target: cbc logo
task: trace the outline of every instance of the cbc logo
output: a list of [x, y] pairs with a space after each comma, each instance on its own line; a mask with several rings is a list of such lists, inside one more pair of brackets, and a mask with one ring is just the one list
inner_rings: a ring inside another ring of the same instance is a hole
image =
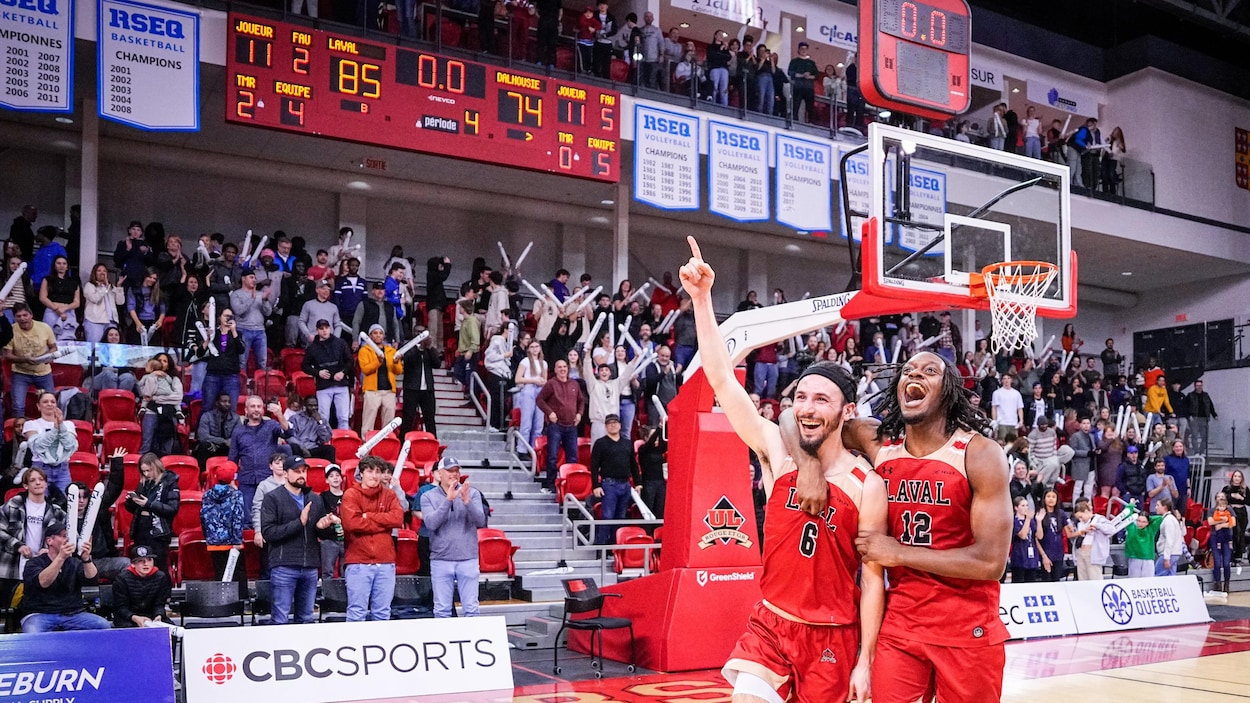
[[231, 659], [227, 656], [221, 653], [215, 653], [208, 658], [202, 668], [203, 673], [208, 680], [216, 684], [221, 685], [229, 681], [237, 670], [237, 668]]

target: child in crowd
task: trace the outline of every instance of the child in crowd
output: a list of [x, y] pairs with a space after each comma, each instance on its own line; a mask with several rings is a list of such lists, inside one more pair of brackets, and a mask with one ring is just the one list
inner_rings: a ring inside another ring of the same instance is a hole
[[214, 570], [214, 578], [222, 581], [232, 550], [238, 549], [240, 553], [232, 579], [246, 588], [247, 579], [245, 566], [242, 562], [243, 532], [247, 524], [243, 506], [242, 495], [233, 484], [236, 472], [232, 464], [226, 463], [216, 468], [216, 484], [204, 494], [201, 509], [201, 525]]
[[1088, 499], [1083, 498], [1076, 501], [1072, 520], [1066, 529], [1067, 537], [1075, 540], [1074, 553], [1078, 580], [1103, 580], [1103, 567], [1108, 563], [1110, 555], [1110, 539], [1115, 531], [1110, 520], [1100, 515], [1095, 514]]
[[1159, 515], [1151, 516], [1144, 512], [1136, 511], [1135, 521], [1126, 527], [1125, 552], [1128, 562], [1128, 577], [1133, 578], [1146, 578], [1154, 575], [1154, 564], [1156, 556], [1156, 541], [1163, 516]]
[[1064, 563], [1065, 545], [1065, 527], [1068, 521], [1068, 516], [1058, 503], [1058, 495], [1054, 488], [1048, 488], [1043, 492], [1042, 507], [1038, 512], [1036, 518], [1041, 529], [1041, 534], [1039, 538], [1042, 569], [1038, 574], [1040, 581], [1058, 581], [1063, 579], [1066, 574], [1066, 568]]
[[1210, 542], [1214, 560], [1214, 568], [1212, 578], [1212, 590], [1227, 596], [1231, 575], [1230, 571], [1232, 536], [1233, 529], [1244, 529], [1244, 526], [1237, 525], [1236, 520], [1230, 509], [1226, 493], [1219, 493], [1216, 497], [1215, 507], [1208, 521], [1211, 529]]
[[1015, 510], [1010, 560], [1011, 583], [1025, 583], [1037, 581], [1041, 563], [1039, 556], [1039, 541], [1042, 537], [1041, 525], [1035, 517], [1031, 501], [1024, 496], [1017, 496], [1012, 503]]
[[[270, 458], [271, 476], [258, 484], [252, 506], [251, 522], [254, 532], [253, 540], [257, 547], [261, 547], [261, 579], [268, 578], [269, 571], [267, 553], [264, 549], [265, 543], [261, 532], [260, 515], [264, 497], [269, 493], [285, 486], [285, 473], [288, 456], [281, 452], [274, 452]], [[303, 459], [299, 457], [291, 457], [298, 460], [303, 464]]]
[[[345, 550], [344, 535], [340, 524], [336, 522], [335, 529], [336, 535], [334, 540], [323, 539], [320, 541], [321, 557], [321, 574], [323, 578], [332, 578], [342, 573], [343, 561]], [[330, 464], [325, 471], [325, 479], [329, 489], [320, 494], [326, 515], [341, 516], [340, 506], [344, 494], [342, 468], [337, 464]]]

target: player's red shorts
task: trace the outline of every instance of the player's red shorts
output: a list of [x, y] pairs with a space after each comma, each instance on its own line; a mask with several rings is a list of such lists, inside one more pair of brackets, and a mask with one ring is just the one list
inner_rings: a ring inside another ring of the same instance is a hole
[[813, 625], [791, 621], [776, 614], [761, 602], [756, 605], [748, 621], [747, 631], [741, 636], [722, 672], [732, 684], [738, 672], [750, 673], [770, 683], [783, 700], [790, 700], [792, 693], [799, 702], [823, 703], [845, 700], [849, 690], [851, 673], [857, 660], [860, 630], [858, 624], [837, 626]]
[[919, 700], [931, 701], [935, 692], [940, 703], [982, 703], [1001, 700], [1005, 655], [1004, 644], [970, 648], [947, 647], [892, 638], [882, 634], [878, 640], [872, 671], [872, 703], [913, 703]]

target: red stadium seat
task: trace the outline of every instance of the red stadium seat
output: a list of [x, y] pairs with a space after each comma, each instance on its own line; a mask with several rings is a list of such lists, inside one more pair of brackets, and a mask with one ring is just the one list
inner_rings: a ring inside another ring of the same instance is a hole
[[1190, 503], [1185, 512], [1185, 521], [1190, 524], [1197, 525], [1203, 522], [1206, 510], [1204, 505], [1199, 502], [1195, 501]]
[[4, 498], [5, 503], [6, 503], [15, 496], [21, 493], [25, 490], [24, 487], [16, 487], [10, 488], [5, 491]]
[[291, 380], [294, 385], [296, 391], [301, 398], [311, 396], [316, 394], [316, 380], [311, 376], [302, 372], [296, 372], [291, 375]]
[[83, 367], [72, 364], [53, 363], [52, 368], [53, 382], [55, 387], [81, 387], [83, 380]]
[[509, 579], [515, 577], [515, 563], [512, 557], [520, 547], [514, 546], [501, 529], [481, 528], [478, 532], [479, 560], [480, 574], [485, 575], [496, 575], [501, 576], [506, 574]]
[[79, 447], [78, 451], [85, 452], [94, 453], [95, 449], [94, 428], [91, 423], [83, 420], [71, 420], [75, 428]]
[[201, 416], [203, 408], [203, 399], [197, 398], [190, 401], [188, 405], [188, 426], [193, 431], [198, 431], [199, 420]]
[[307, 476], [306, 483], [314, 492], [319, 493], [323, 492], [329, 489], [325, 474], [326, 469], [331, 462], [318, 458], [310, 458], [305, 461], [307, 468]]
[[202, 478], [198, 461], [193, 457], [185, 455], [169, 455], [161, 458], [166, 470], [175, 472], [179, 477], [178, 487], [182, 492], [202, 490]]
[[[397, 460], [401, 448], [401, 444], [399, 440], [395, 438], [393, 434], [389, 434], [370, 450], [370, 454], [384, 459], [392, 463]], [[369, 430], [364, 437], [366, 441], [372, 438], [380, 432], [380, 430]]]
[[244, 546], [244, 567], [249, 580], [259, 580], [261, 571], [262, 548], [256, 546], [254, 540], [255, 530], [251, 529], [245, 529], [243, 533]]
[[610, 69], [610, 77], [612, 81], [620, 83], [628, 82], [630, 69], [629, 64], [619, 59], [614, 58], [611, 62]]
[[418, 547], [418, 536], [415, 530], [400, 529], [398, 534], [397, 549], [396, 575], [416, 575], [420, 569], [420, 561]]
[[355, 475], [360, 461], [354, 458], [339, 462], [344, 480], [343, 489], [345, 490], [355, 482]]
[[272, 398], [278, 398], [285, 399], [287, 395], [287, 377], [282, 371], [274, 370], [258, 370], [254, 376], [254, 383], [255, 393], [267, 401]]
[[410, 452], [407, 459], [422, 472], [422, 475], [428, 477], [446, 449], [445, 445], [440, 445], [438, 440], [431, 437], [411, 440]]
[[431, 433], [419, 430], [413, 430], [404, 434], [403, 439], [405, 441], [409, 441], [416, 442], [417, 440], [428, 439], [436, 440], [436, 436]]
[[590, 495], [593, 490], [590, 470], [584, 465], [575, 463], [566, 463], [559, 466], [559, 473], [555, 483], [557, 504], [563, 504], [565, 495], [571, 495], [583, 501]]
[[580, 437], [578, 440], [578, 463], [588, 467], [590, 463], [591, 452], [592, 448], [592, 441], [588, 438]]
[[[622, 574], [625, 569], [643, 569], [648, 560], [646, 550], [614, 550], [613, 560], [614, 564], [614, 569], [617, 574]], [[623, 526], [616, 529], [616, 543], [624, 545], [651, 544], [655, 543], [652, 537], [639, 527], [629, 526]]]
[[356, 459], [356, 452], [363, 442], [358, 434], [351, 430], [343, 429], [334, 429], [332, 433], [331, 443], [335, 450], [336, 460], [342, 467], [344, 462], [350, 459]]
[[[103, 426], [103, 441], [102, 446], [103, 454], [106, 458], [111, 455], [115, 449], [121, 447], [126, 449], [127, 453], [138, 453], [142, 443], [142, 428], [137, 422], [117, 420], [105, 422]], [[131, 418], [135, 415], [132, 407]]]
[[1209, 525], [1204, 525], [1197, 528], [1195, 532], [1194, 539], [1196, 539], [1198, 549], [1204, 549], [1208, 547], [1211, 529]]
[[1070, 477], [1057, 484], [1058, 499], [1061, 503], [1072, 503], [1075, 485], [1075, 481]]
[[136, 416], [136, 398], [132, 392], [118, 389], [104, 389], [99, 392], [97, 404], [98, 418], [102, 426], [113, 421], [133, 421]]
[[296, 372], [302, 372], [302, 363], [305, 353], [303, 349], [297, 348], [288, 348], [282, 350], [281, 355], [282, 370], [288, 378], [292, 378]]
[[1093, 513], [1099, 515], [1106, 515], [1106, 512], [1109, 501], [1110, 500], [1106, 497], [1099, 495], [1094, 497], [1092, 503]]
[[202, 504], [202, 494], [197, 491], [192, 494], [184, 493], [180, 501], [179, 509], [173, 521], [173, 534], [180, 534], [183, 530], [202, 529], [200, 516]]
[[415, 495], [419, 489], [426, 481], [428, 473], [424, 472], [410, 461], [405, 461], [404, 466], [399, 478], [401, 489], [408, 495]]
[[171, 553], [171, 571], [176, 572], [171, 575], [175, 586], [179, 585], [184, 581], [215, 581], [213, 564], [208, 551], [206, 542], [203, 538], [185, 541], [180, 535], [176, 562]]
[[79, 451], [72, 454], [69, 461], [69, 470], [72, 481], [84, 483], [90, 492], [100, 479], [99, 459], [92, 453]]

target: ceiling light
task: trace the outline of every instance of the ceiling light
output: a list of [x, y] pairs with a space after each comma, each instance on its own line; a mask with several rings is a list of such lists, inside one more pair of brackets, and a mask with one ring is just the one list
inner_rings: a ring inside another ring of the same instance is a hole
[[601, 199], [601, 204], [607, 206], [614, 205], [615, 201], [612, 199], [603, 199], [602, 201]]
[[590, 222], [598, 224], [609, 224], [611, 220], [607, 217], [603, 216], [594, 216], [589, 218]]
[[1123, 276], [1127, 276], [1126, 277], [1134, 275], [1133, 274], [1133, 272], [1129, 271], [1125, 271], [1121, 272], [1122, 277]]
[[804, 28], [803, 26], [799, 26], [794, 30], [799, 33], [800, 33], [804, 32]]
[[887, 119], [892, 115], [891, 111], [887, 110], [882, 110], [878, 112], [878, 117], [882, 119]]
[[62, 124], [73, 124], [74, 120], [68, 117], [61, 116], [55, 118], [55, 122]]
[[347, 182], [346, 187], [355, 190], [370, 190], [371, 188], [370, 184], [366, 182], [358, 180]]
[[795, 244], [787, 244], [784, 248], [787, 252], [796, 253], [801, 252], [801, 247]]
[[1018, 94], [1020, 91], [1021, 90], [1017, 87], [1013, 87], [1012, 91], [1010, 91], [1014, 94]]
[[688, 22], [682, 22], [677, 26], [682, 29], [689, 28], [689, 25], [690, 26]]

